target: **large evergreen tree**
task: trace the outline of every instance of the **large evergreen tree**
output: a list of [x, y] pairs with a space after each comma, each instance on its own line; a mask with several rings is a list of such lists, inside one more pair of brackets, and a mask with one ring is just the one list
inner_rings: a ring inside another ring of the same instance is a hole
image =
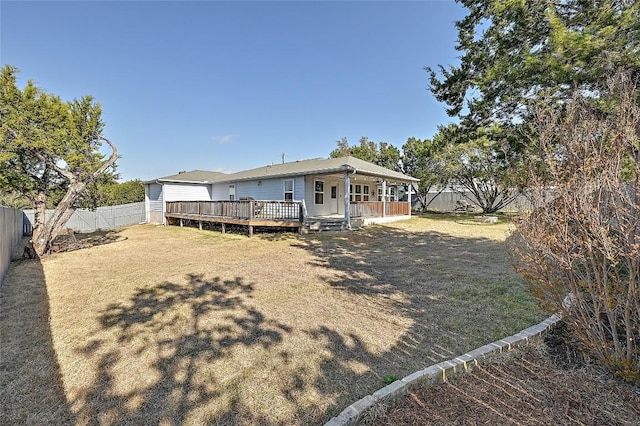
[[[513, 189], [527, 184], [517, 167], [530, 154], [528, 145], [535, 146], [527, 135], [536, 128], [531, 126], [536, 104], [541, 99], [563, 107], [578, 91], [596, 100], [607, 91], [606, 76], [620, 71], [638, 76], [640, 68], [640, 2], [627, 0], [566, 0], [561, 2], [546, 0], [459, 0], [468, 10], [467, 16], [456, 23], [458, 34], [457, 50], [461, 52], [460, 65], [427, 69], [430, 75], [430, 89], [436, 99], [447, 105], [447, 114], [460, 120], [454, 132], [444, 127], [439, 130], [447, 136], [446, 150], [449, 169], [463, 186], [490, 200], [500, 186], [505, 191], [502, 199], [511, 200]], [[491, 203], [484, 203], [483, 210], [487, 212], [494, 209]], [[478, 188], [488, 183], [485, 192]], [[486, 181], [487, 173], [493, 177]]]
[[511, 124], [527, 122], [531, 116], [532, 106], [541, 94], [545, 92], [545, 99], [567, 100], [578, 90], [597, 96], [604, 88], [605, 77], [621, 69], [637, 73], [640, 68], [640, 2], [629, 0], [568, 0], [559, 2], [547, 0], [459, 0], [469, 11], [465, 18], [457, 22], [458, 42], [456, 49], [462, 53], [460, 66], [426, 68], [430, 75], [430, 88], [436, 99], [446, 104], [449, 115], [460, 117], [462, 126], [469, 131], [498, 122]]
[[[22, 90], [18, 87], [16, 77], [17, 69], [7, 65], [0, 72], [0, 112], [1, 116], [0, 137], [0, 185], [23, 195], [29, 200], [35, 210], [33, 237], [34, 248], [38, 256], [47, 253], [53, 242], [85, 195], [87, 186], [113, 167], [118, 157], [116, 147], [102, 135], [104, 127], [101, 117], [101, 107], [88, 96], [69, 102], [62, 101], [59, 97], [43, 92], [30, 80]], [[49, 197], [59, 197], [53, 213], [49, 218], [44, 217]], [[111, 149], [111, 154], [107, 159], [98, 151], [104, 141]]]

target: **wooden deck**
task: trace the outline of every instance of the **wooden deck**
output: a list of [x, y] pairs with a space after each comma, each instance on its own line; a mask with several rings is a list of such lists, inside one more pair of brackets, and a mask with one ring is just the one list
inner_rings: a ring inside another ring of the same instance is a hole
[[217, 223], [221, 225], [223, 234], [226, 230], [226, 224], [247, 226], [250, 237], [253, 233], [255, 227], [277, 227], [296, 228], [300, 229], [303, 225], [302, 202], [240, 200], [238, 201], [185, 201], [167, 202], [165, 216], [169, 222], [179, 222], [182, 227], [184, 220], [197, 221], [201, 230], [203, 222]]
[[[178, 224], [182, 227], [186, 221], [197, 222], [201, 230], [203, 223], [211, 223], [220, 224], [222, 233], [226, 232], [226, 225], [247, 226], [249, 236], [253, 235], [254, 227], [291, 228], [297, 228], [298, 232], [313, 230], [329, 230], [344, 229], [346, 222], [338, 215], [322, 218], [307, 218], [304, 214], [303, 202], [244, 200], [237, 201], [184, 201], [166, 202], [165, 216], [169, 224]], [[351, 202], [350, 207], [351, 219], [357, 219], [379, 217], [409, 215], [409, 205], [405, 202], [374, 202]]]

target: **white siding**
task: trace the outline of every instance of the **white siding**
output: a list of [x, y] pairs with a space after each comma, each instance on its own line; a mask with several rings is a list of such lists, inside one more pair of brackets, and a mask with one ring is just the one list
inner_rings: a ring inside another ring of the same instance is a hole
[[[299, 201], [301, 201], [304, 197], [305, 199], [305, 178], [302, 176], [298, 177], [296, 177], [294, 183], [294, 200]], [[304, 201], [307, 202], [307, 200]]]
[[162, 205], [163, 201], [163, 196], [162, 185], [158, 184], [149, 184], [147, 187], [146, 199], [148, 211], [163, 212], [163, 207]]
[[145, 192], [145, 200], [146, 222], [151, 223], [164, 223], [163, 194], [163, 186], [160, 184], [147, 184]]
[[164, 186], [164, 201], [207, 201], [211, 200], [211, 184], [187, 184], [165, 183]]
[[221, 184], [213, 184], [212, 191], [212, 200], [217, 201], [225, 200], [229, 200], [229, 184], [227, 183], [223, 183]]
[[[325, 176], [306, 176], [304, 184], [305, 192], [305, 201], [308, 215], [313, 216], [328, 215], [336, 213], [336, 202], [338, 214], [344, 214], [344, 188], [343, 180], [330, 179]], [[319, 180], [324, 181], [324, 204], [315, 204], [315, 186], [314, 181]], [[333, 200], [330, 198], [331, 194], [331, 186], [336, 185], [338, 186], [337, 200]]]

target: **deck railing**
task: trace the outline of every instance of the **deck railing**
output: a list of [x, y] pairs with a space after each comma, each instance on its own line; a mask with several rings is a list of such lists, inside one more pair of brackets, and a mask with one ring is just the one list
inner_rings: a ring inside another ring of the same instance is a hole
[[408, 202], [386, 202], [385, 205], [385, 216], [392, 216], [409, 215], [410, 211], [410, 207]]
[[294, 221], [292, 220], [302, 221], [302, 203], [295, 201], [270, 201], [248, 200], [240, 200], [236, 201], [182, 201], [166, 202], [166, 214], [178, 214], [251, 220]]
[[406, 202], [392, 202], [372, 201], [367, 202], [352, 202], [350, 205], [350, 209], [351, 217], [377, 217], [390, 216], [409, 215], [409, 204]]

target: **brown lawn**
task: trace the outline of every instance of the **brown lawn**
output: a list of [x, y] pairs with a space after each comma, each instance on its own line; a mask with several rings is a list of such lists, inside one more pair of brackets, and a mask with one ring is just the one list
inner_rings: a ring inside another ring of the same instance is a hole
[[520, 278], [512, 271], [504, 243], [509, 224], [479, 224], [442, 218], [423, 218], [346, 233], [299, 236], [294, 234], [234, 235], [176, 227], [138, 226], [92, 236], [79, 242], [82, 249], [54, 254], [39, 261], [14, 262], [0, 292], [1, 376], [0, 400], [3, 424], [73, 423], [78, 424], [322, 424], [354, 401], [382, 387], [384, 376], [401, 377], [532, 325], [544, 317], [527, 294]]

